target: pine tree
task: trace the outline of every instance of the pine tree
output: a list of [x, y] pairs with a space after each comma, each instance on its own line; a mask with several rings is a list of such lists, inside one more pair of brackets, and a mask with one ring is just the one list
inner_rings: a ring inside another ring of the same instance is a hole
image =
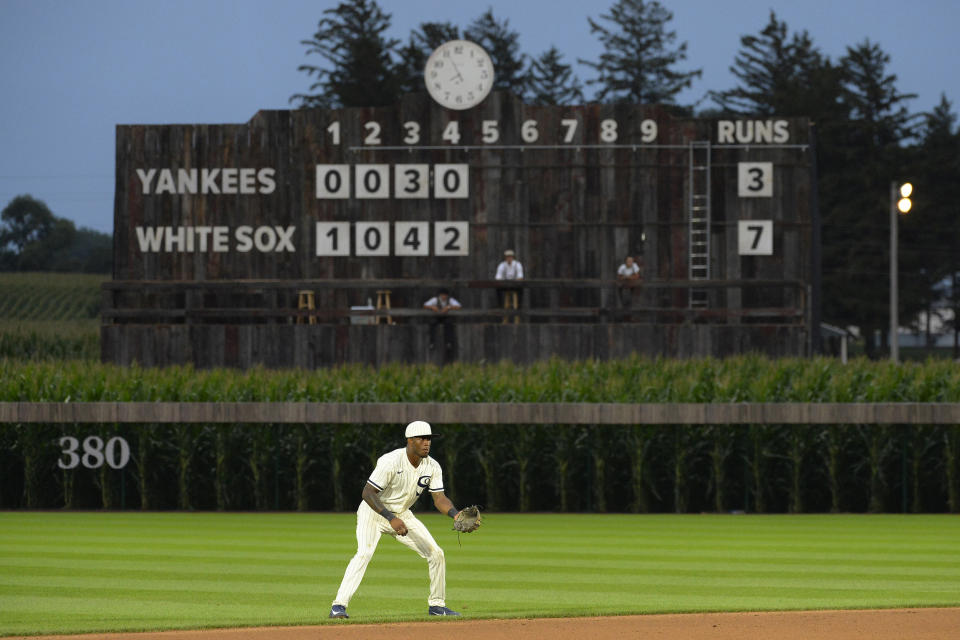
[[[904, 247], [909, 256], [915, 256], [924, 274], [929, 274], [931, 285], [926, 297], [929, 307], [938, 302], [944, 302], [950, 311], [945, 318], [947, 327], [953, 331], [954, 358], [960, 357], [960, 284], [960, 220], [957, 216], [957, 204], [960, 200], [960, 135], [952, 105], [945, 95], [941, 95], [941, 100], [931, 113], [925, 114], [920, 140], [910, 176], [914, 183], [917, 196], [915, 209], [904, 221], [903, 230], [909, 233], [909, 241]], [[905, 288], [911, 285], [904, 282]]]
[[419, 29], [411, 32], [407, 44], [402, 47], [399, 52], [400, 60], [401, 91], [405, 93], [412, 93], [424, 91], [424, 71], [426, 62], [433, 50], [445, 42], [453, 40], [461, 39], [459, 27], [448, 22], [428, 22], [420, 24]]
[[875, 330], [884, 331], [889, 325], [889, 216], [889, 185], [903, 170], [908, 158], [900, 144], [912, 135], [914, 117], [909, 115], [905, 103], [916, 96], [900, 93], [896, 88], [896, 76], [886, 73], [890, 57], [877, 45], [866, 41], [848, 49], [841, 62], [844, 80], [840, 99], [851, 116], [841, 131], [835, 132], [834, 143], [839, 151], [839, 161], [832, 174], [826, 177], [824, 188], [828, 196], [822, 204], [823, 230], [823, 288], [824, 316], [834, 322], [859, 326], [866, 338], [867, 355], [876, 356], [872, 337]]
[[573, 74], [572, 66], [562, 62], [562, 55], [554, 45], [551, 48], [532, 61], [527, 74], [529, 100], [532, 104], [543, 105], [568, 105], [583, 102], [582, 84]]
[[588, 18], [592, 34], [597, 34], [605, 50], [597, 61], [578, 60], [598, 71], [598, 77], [588, 80], [587, 84], [599, 86], [595, 99], [600, 101], [674, 104], [677, 93], [692, 86], [693, 79], [701, 76], [702, 70], [678, 71], [674, 66], [687, 58], [685, 41], [675, 46], [676, 32], [665, 29], [674, 16], [657, 1], [632, 0], [618, 0], [610, 9], [609, 13], [600, 15], [601, 22]]
[[840, 89], [840, 74], [814, 45], [812, 39], [806, 31], [789, 36], [786, 22], [777, 20], [775, 12], [771, 11], [768, 23], [758, 35], [741, 36], [741, 48], [729, 70], [740, 82], [739, 87], [721, 92], [709, 92], [712, 99], [726, 112], [764, 116], [808, 116], [816, 119], [836, 105]]
[[291, 95], [290, 103], [296, 102], [302, 107], [383, 106], [395, 103], [399, 96], [401, 80], [397, 66], [393, 58], [400, 41], [384, 37], [384, 33], [390, 26], [390, 15], [383, 12], [375, 0], [349, 0], [323, 12], [325, 16], [319, 21], [317, 30], [311, 39], [300, 42], [307, 47], [306, 55], [318, 54], [326, 63], [322, 65], [301, 64], [298, 68], [316, 80], [308, 87], [311, 93]]
[[857, 124], [857, 134], [863, 143], [871, 145], [879, 149], [888, 149], [914, 134], [917, 116], [911, 115], [905, 105], [906, 101], [916, 98], [916, 94], [901, 94], [896, 88], [897, 76], [885, 74], [891, 58], [875, 43], [866, 40], [861, 44], [847, 48], [847, 53], [841, 61], [845, 78], [843, 99], [850, 110], [850, 114]]
[[492, 9], [488, 10], [473, 21], [464, 32], [465, 39], [475, 42], [484, 48], [490, 56], [493, 63], [495, 72], [494, 89], [511, 91], [520, 96], [525, 95], [527, 80], [524, 70], [526, 56], [520, 53], [519, 33], [510, 29], [508, 20], [499, 21], [493, 14]]

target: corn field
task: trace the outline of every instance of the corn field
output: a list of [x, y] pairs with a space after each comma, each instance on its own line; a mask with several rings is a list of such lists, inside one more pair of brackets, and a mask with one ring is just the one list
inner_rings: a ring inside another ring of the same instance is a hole
[[92, 274], [40, 273], [0, 273], [0, 320], [57, 321], [68, 321], [98, 318], [101, 300], [100, 286], [102, 282], [112, 279], [109, 275]]
[[100, 322], [95, 319], [59, 321], [21, 320], [0, 320], [0, 358], [9, 358], [23, 361], [79, 359], [95, 362], [99, 360], [100, 352]]
[[845, 365], [827, 358], [773, 360], [760, 356], [742, 356], [725, 359], [678, 360], [633, 358], [623, 360], [570, 362], [555, 359], [525, 366], [506, 362], [495, 364], [455, 364], [446, 366], [389, 364], [374, 368], [358, 364], [314, 370], [223, 369], [197, 370], [189, 366], [161, 368], [122, 367], [83, 360], [25, 362], [17, 359], [0, 359], [0, 401], [89, 401], [162, 401], [201, 402], [256, 401], [267, 402], [304, 401], [323, 402], [658, 402], [960, 402], [960, 366], [945, 360], [897, 364], [859, 359]]
[[[459, 504], [478, 502], [491, 510], [625, 512], [880, 512], [885, 511], [960, 512], [960, 427], [952, 425], [728, 425], [680, 426], [442, 425], [433, 454], [443, 465], [447, 494]], [[515, 402], [956, 402], [960, 396], [960, 368], [943, 361], [898, 365], [860, 360], [844, 365], [830, 359], [776, 360], [747, 356], [722, 360], [628, 360], [603, 362], [430, 366], [387, 365], [378, 369], [356, 366], [310, 371], [154, 369], [124, 368], [81, 361], [45, 362], [0, 361], [0, 401], [57, 402], [114, 401]], [[115, 424], [79, 425], [1, 424], [0, 429], [0, 508], [271, 510], [353, 510], [378, 455], [403, 445], [402, 425], [245, 424], [225, 425]]]

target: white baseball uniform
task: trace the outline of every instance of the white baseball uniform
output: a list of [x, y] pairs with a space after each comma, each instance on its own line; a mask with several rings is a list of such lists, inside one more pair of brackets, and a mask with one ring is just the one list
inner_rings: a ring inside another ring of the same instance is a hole
[[361, 501], [357, 514], [357, 530], [358, 551], [348, 565], [337, 595], [332, 604], [346, 607], [359, 586], [381, 536], [386, 533], [415, 551], [428, 562], [430, 586], [428, 606], [445, 606], [445, 562], [444, 553], [425, 526], [415, 517], [410, 508], [424, 491], [435, 493], [444, 491], [440, 464], [429, 456], [421, 460], [419, 466], [415, 467], [409, 461], [404, 447], [382, 455], [367, 482], [379, 491], [378, 496], [383, 505], [403, 521], [408, 530], [407, 536], [399, 536], [384, 517], [372, 509], [365, 501]]

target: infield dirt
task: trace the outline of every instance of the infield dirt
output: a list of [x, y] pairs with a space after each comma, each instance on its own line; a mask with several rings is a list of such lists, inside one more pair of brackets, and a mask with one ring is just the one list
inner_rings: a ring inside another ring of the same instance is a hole
[[922, 609], [679, 614], [582, 618], [553, 618], [500, 620], [438, 619], [428, 621], [386, 624], [335, 624], [293, 627], [272, 627], [130, 633], [41, 636], [46, 640], [237, 640], [322, 640], [341, 639], [356, 640], [387, 636], [393, 640], [448, 640], [453, 630], [446, 625], [470, 624], [469, 635], [476, 640], [566, 640], [626, 638], [738, 640], [808, 640], [815, 639], [838, 640], [945, 640], [956, 637], [960, 626], [960, 608], [922, 608]]

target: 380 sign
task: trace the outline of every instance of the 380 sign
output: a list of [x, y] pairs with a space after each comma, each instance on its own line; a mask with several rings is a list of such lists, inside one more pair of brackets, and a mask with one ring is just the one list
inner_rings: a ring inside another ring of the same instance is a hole
[[88, 436], [81, 441], [71, 435], [59, 438], [58, 443], [61, 448], [61, 456], [58, 460], [58, 467], [65, 470], [73, 469], [81, 465], [89, 469], [98, 469], [105, 464], [114, 469], [122, 469], [128, 464], [130, 457], [130, 446], [124, 438], [115, 436], [105, 442], [98, 436]]

